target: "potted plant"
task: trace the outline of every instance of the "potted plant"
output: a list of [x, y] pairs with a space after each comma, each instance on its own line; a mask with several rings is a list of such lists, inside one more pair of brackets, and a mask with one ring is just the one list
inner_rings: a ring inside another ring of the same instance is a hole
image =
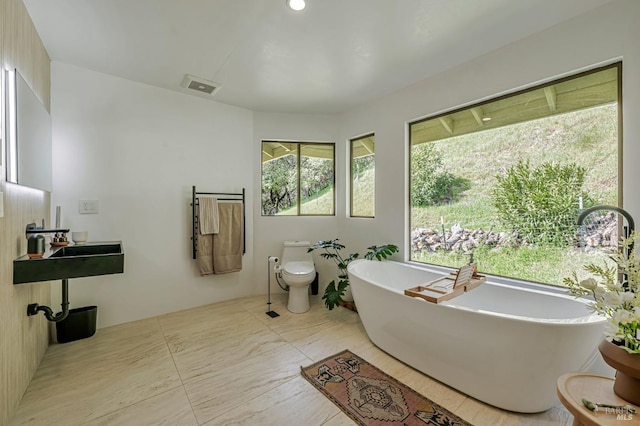
[[605, 265], [587, 264], [584, 268], [591, 276], [580, 280], [575, 272], [569, 277], [564, 278], [563, 282], [576, 297], [587, 296], [592, 299], [591, 310], [608, 319], [605, 331], [605, 339], [598, 347], [605, 361], [618, 371], [614, 385], [614, 393], [631, 403], [640, 404], [640, 261], [633, 248], [634, 240], [640, 237], [639, 233], [633, 232], [629, 237], [622, 239], [617, 252], [610, 256], [615, 265]]
[[[324, 251], [319, 255], [327, 259], [332, 259], [336, 264], [338, 268], [338, 284], [333, 280], [330, 282], [325, 290], [322, 298], [327, 308], [331, 310], [337, 305], [344, 301], [343, 297], [349, 285], [349, 279], [347, 269], [348, 264], [359, 257], [359, 253], [352, 253], [345, 257], [341, 256], [341, 250], [346, 247], [340, 243], [338, 238], [333, 240], [321, 240], [309, 247], [308, 252], [311, 252], [319, 248]], [[365, 254], [364, 258], [370, 260], [376, 259], [380, 261], [395, 253], [399, 250], [397, 246], [392, 244], [387, 244], [382, 246], [371, 246], [366, 249], [370, 250]]]

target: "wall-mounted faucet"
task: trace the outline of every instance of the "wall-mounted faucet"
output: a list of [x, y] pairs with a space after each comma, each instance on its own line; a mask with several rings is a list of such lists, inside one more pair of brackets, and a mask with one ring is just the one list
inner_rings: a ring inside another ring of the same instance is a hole
[[34, 259], [42, 257], [45, 251], [45, 237], [41, 234], [53, 233], [57, 234], [53, 241], [59, 241], [58, 233], [62, 233], [62, 239], [66, 242], [66, 238], [65, 234], [70, 231], [67, 229], [44, 229], [44, 220], [43, 218], [41, 227], [38, 227], [34, 222], [26, 225], [25, 233], [28, 242], [27, 249], [27, 253], [30, 258]]
[[70, 229], [61, 229], [63, 228], [55, 229], [44, 229], [44, 218], [40, 227], [37, 226], [35, 222], [26, 225], [25, 233], [27, 237], [31, 234], [37, 234], [58, 233], [68, 233]]

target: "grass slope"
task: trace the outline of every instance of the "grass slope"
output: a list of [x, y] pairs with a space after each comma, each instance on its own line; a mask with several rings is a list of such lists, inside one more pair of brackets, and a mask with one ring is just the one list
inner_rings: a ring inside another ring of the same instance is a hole
[[[440, 230], [440, 217], [444, 218], [446, 229], [457, 223], [464, 228], [506, 231], [497, 220], [491, 197], [491, 191], [497, 174], [502, 173], [520, 160], [529, 160], [533, 168], [548, 161], [563, 164], [576, 163], [588, 170], [584, 186], [598, 204], [617, 205], [618, 176], [617, 106], [603, 106], [477, 133], [434, 142], [442, 157], [445, 167], [456, 176], [466, 178], [471, 182], [471, 186], [458, 201], [449, 204], [422, 208], [411, 208], [411, 229], [422, 227]], [[482, 271], [497, 275], [513, 276], [528, 280], [560, 285], [562, 277], [577, 269], [586, 261], [602, 258], [601, 254], [575, 254], [572, 249], [544, 247], [530, 247], [517, 250], [476, 250], [476, 258]], [[468, 258], [449, 253], [423, 254], [413, 255], [414, 260], [459, 267]], [[579, 205], [576, 199], [576, 212]]]

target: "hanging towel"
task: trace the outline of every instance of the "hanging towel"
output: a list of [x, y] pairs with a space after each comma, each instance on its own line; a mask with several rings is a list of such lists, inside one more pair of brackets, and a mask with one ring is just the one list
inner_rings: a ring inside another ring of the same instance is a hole
[[213, 235], [213, 269], [215, 274], [221, 274], [240, 271], [242, 267], [243, 239], [243, 203], [230, 202], [232, 203], [218, 203], [219, 225], [219, 232]]
[[219, 223], [218, 200], [213, 197], [201, 197], [199, 200], [199, 227], [201, 235], [216, 234], [219, 232]]
[[201, 275], [206, 275], [214, 273], [213, 266], [213, 235], [212, 234], [208, 235], [199, 235], [197, 242], [197, 262], [199, 270]]
[[213, 266], [213, 234], [209, 234], [205, 235], [200, 234], [200, 230], [198, 230], [197, 241], [197, 256], [196, 260], [201, 275], [206, 275], [214, 273]]

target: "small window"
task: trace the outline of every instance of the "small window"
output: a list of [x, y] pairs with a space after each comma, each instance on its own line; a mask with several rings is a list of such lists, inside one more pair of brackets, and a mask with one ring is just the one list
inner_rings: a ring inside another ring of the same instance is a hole
[[262, 141], [262, 216], [279, 215], [335, 215], [335, 173], [334, 169], [335, 159], [335, 145], [331, 143], [268, 141]]
[[375, 214], [375, 137], [372, 133], [365, 136], [350, 140], [350, 167], [351, 183], [350, 206], [350, 215], [353, 217], [364, 217], [373, 218]]

